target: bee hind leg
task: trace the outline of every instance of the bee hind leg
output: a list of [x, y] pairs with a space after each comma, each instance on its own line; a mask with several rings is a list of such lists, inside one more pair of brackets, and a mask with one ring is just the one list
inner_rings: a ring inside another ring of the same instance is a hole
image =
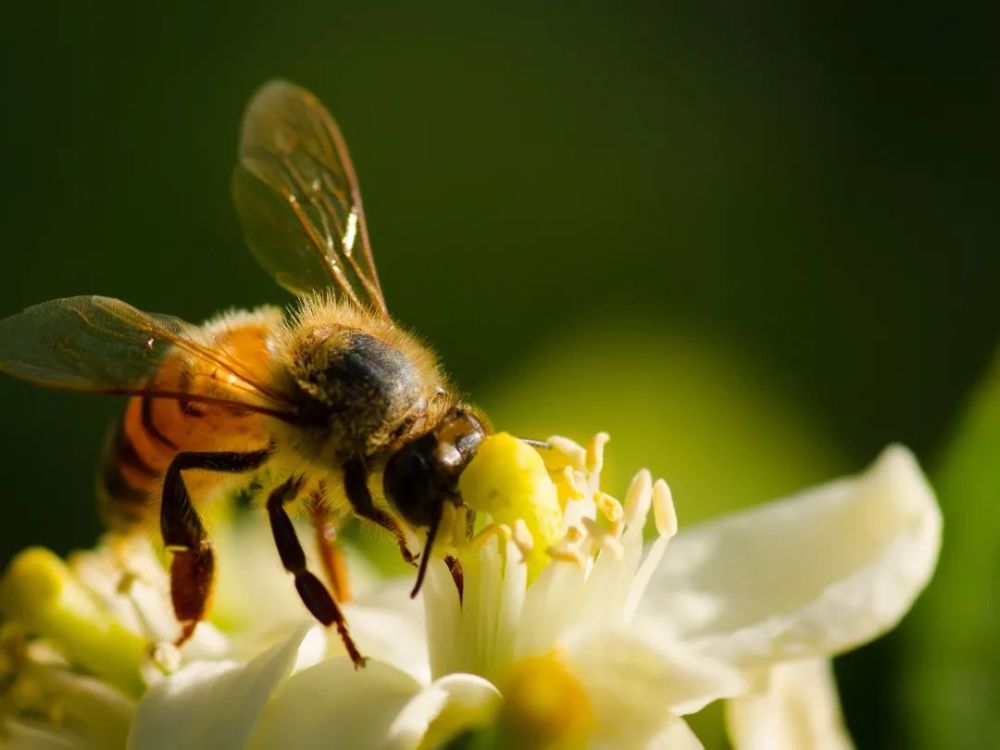
[[192, 502], [181, 473], [189, 468], [232, 473], [251, 471], [264, 463], [270, 454], [270, 449], [245, 453], [225, 452], [212, 453], [182, 452], [175, 456], [165, 474], [160, 512], [160, 527], [165, 546], [172, 555], [171, 570], [171, 598], [176, 617], [181, 625], [181, 632], [174, 645], [180, 646], [192, 637], [199, 622], [205, 618], [213, 589], [215, 566], [213, 547], [202, 522]]
[[309, 612], [325, 626], [335, 625], [348, 654], [357, 669], [365, 666], [365, 660], [358, 650], [349, 633], [343, 613], [320, 579], [308, 570], [304, 550], [284, 506], [295, 499], [302, 487], [305, 477], [290, 477], [271, 492], [266, 503], [271, 524], [274, 541], [283, 565], [287, 571], [294, 575], [295, 587]]

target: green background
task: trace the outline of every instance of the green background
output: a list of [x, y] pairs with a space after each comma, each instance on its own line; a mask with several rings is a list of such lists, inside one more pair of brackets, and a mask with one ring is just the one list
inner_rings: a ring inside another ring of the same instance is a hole
[[[93, 292], [124, 298], [137, 306], [199, 320], [224, 307], [288, 301], [247, 255], [228, 195], [241, 110], [256, 86], [277, 74], [304, 84], [330, 106], [346, 134], [362, 183], [372, 239], [390, 309], [437, 347], [457, 383], [488, 408], [498, 426], [527, 434], [612, 432], [613, 480], [619, 488], [631, 470], [645, 464], [672, 480], [682, 520], [691, 521], [864, 466], [887, 441], [905, 441], [933, 469], [972, 385], [982, 377], [996, 344], [998, 299], [996, 20], [988, 11], [956, 3], [930, 10], [837, 3], [716, 4], [688, 3], [608, 4], [344, 3], [310, 0], [284, 3], [35, 4], [6, 12], [0, 140], [3, 149], [1, 314], [53, 297]], [[0, 563], [29, 542], [64, 550], [89, 543], [98, 531], [90, 490], [97, 449], [115, 403], [1, 382], [3, 476]], [[923, 693], [904, 705], [901, 684], [925, 654], [903, 630], [838, 662], [848, 721], [861, 747], [897, 746], [919, 715], [942, 709]], [[978, 682], [973, 704], [994, 705], [998, 698]], [[943, 608], [923, 617], [932, 630], [948, 620]], [[943, 497], [946, 514], [962, 512], [961, 497]]]

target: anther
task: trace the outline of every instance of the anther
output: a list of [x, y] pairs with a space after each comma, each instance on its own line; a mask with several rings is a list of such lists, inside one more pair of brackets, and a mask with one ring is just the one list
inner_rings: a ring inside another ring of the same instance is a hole
[[653, 508], [655, 525], [660, 536], [668, 539], [673, 537], [677, 532], [678, 522], [670, 488], [664, 480], [658, 479], [653, 488]]

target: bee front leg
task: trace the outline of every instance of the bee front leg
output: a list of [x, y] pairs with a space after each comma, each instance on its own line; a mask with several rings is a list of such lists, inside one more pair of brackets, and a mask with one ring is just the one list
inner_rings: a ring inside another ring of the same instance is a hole
[[390, 532], [395, 538], [405, 562], [414, 565], [416, 559], [407, 546], [405, 537], [396, 519], [389, 513], [375, 506], [367, 483], [368, 479], [368, 471], [363, 461], [359, 459], [352, 459], [345, 463], [343, 468], [345, 493], [355, 514], [380, 526]]
[[171, 598], [176, 617], [181, 625], [181, 632], [174, 645], [180, 646], [191, 638], [199, 622], [206, 616], [214, 582], [215, 562], [212, 545], [202, 522], [192, 502], [181, 473], [189, 468], [232, 473], [250, 471], [260, 467], [270, 455], [270, 449], [245, 453], [227, 452], [210, 453], [184, 452], [176, 454], [165, 474], [160, 512], [160, 526], [164, 544], [173, 557], [171, 564]]
[[303, 602], [311, 614], [325, 626], [335, 625], [343, 643], [356, 668], [364, 667], [365, 662], [349, 633], [343, 613], [322, 582], [308, 569], [305, 554], [294, 527], [284, 506], [295, 499], [302, 487], [305, 477], [291, 477], [271, 492], [266, 503], [275, 543], [284, 568], [294, 575], [295, 586]]

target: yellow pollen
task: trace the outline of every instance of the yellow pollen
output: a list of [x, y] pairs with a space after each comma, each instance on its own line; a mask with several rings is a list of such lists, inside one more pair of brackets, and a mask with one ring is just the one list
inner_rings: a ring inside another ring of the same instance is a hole
[[589, 698], [577, 678], [560, 662], [555, 654], [526, 658], [515, 665], [502, 691], [505, 699], [499, 718], [499, 727], [504, 740], [502, 746], [530, 750], [568, 750], [585, 746], [594, 726], [594, 714]]
[[598, 508], [608, 521], [614, 524], [622, 520], [624, 513], [622, 506], [617, 499], [603, 492], [599, 492], [596, 497], [596, 504]]
[[498, 433], [487, 438], [481, 445], [475, 457], [459, 478], [459, 488], [464, 502], [475, 511], [488, 513], [494, 523], [506, 525], [510, 529], [515, 528], [518, 520], [522, 520], [523, 530], [519, 535], [522, 541], [530, 537], [532, 541], [530, 549], [520, 548], [527, 561], [529, 581], [537, 577], [548, 561], [543, 550], [557, 542], [561, 534], [562, 513], [556, 488], [538, 451], [507, 433]]

